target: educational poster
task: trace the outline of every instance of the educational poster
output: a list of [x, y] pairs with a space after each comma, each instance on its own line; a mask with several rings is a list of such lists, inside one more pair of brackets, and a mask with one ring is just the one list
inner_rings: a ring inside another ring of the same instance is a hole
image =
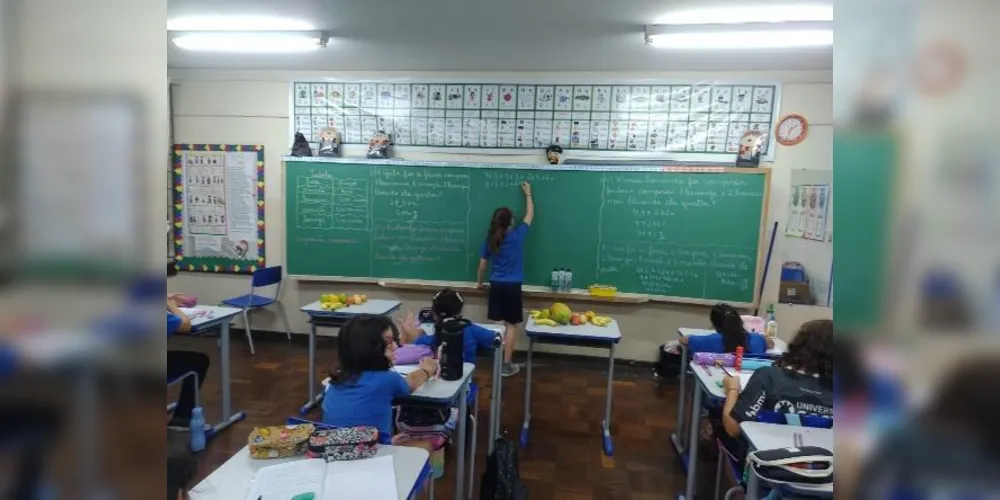
[[214, 272], [248, 274], [265, 265], [264, 246], [264, 151], [261, 145], [228, 145], [174, 144], [174, 236], [177, 268], [181, 271]]
[[725, 161], [737, 152], [742, 134], [748, 130], [761, 130], [765, 135], [763, 160], [773, 159], [769, 147], [772, 125], [776, 120], [781, 87], [776, 84], [687, 84], [660, 82], [654, 85], [605, 85], [570, 82], [550, 85], [483, 82], [442, 83], [332, 82], [293, 82], [291, 133], [302, 132], [316, 149], [321, 129], [331, 126], [339, 129], [344, 144], [365, 144], [376, 128], [392, 135], [395, 145], [474, 149], [543, 149], [553, 143], [569, 149], [621, 152], [692, 159]]
[[793, 185], [791, 189], [787, 224], [785, 232], [786, 236], [822, 241], [826, 239], [828, 205], [830, 193], [830, 185]]

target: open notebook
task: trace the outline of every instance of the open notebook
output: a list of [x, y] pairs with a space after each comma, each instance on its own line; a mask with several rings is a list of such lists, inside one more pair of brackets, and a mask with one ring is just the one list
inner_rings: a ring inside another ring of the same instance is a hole
[[737, 373], [732, 367], [725, 367], [724, 370], [727, 374], [731, 376], [738, 377], [740, 381], [740, 390], [742, 391], [747, 385], [751, 376], [753, 375], [754, 371], [742, 370]]
[[257, 471], [251, 484], [246, 500], [290, 500], [299, 495], [314, 493], [314, 500], [395, 500], [399, 498], [397, 493], [393, 460], [393, 456], [378, 456], [370, 459], [350, 461], [337, 461], [328, 463], [321, 459], [307, 459], [264, 467]]

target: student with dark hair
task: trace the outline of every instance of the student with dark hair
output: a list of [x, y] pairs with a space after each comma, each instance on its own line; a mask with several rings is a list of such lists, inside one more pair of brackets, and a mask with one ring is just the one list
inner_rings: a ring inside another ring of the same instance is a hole
[[[464, 304], [464, 299], [458, 292], [450, 288], [444, 288], [436, 293], [432, 300], [431, 311], [435, 324], [435, 332], [440, 331], [444, 322], [449, 321], [462, 321], [462, 311]], [[463, 360], [474, 364], [478, 350], [491, 348], [496, 337], [494, 332], [473, 323], [468, 323], [463, 330]], [[401, 324], [402, 342], [428, 346], [436, 351], [440, 343], [440, 335], [425, 335], [411, 312]]]
[[755, 421], [759, 412], [764, 411], [786, 414], [812, 415], [833, 418], [834, 337], [832, 320], [813, 320], [802, 325], [795, 337], [789, 344], [787, 352], [771, 366], [756, 370], [742, 389], [738, 378], [728, 376], [722, 381], [726, 396], [722, 414], [722, 431], [717, 433], [729, 451], [742, 460], [746, 452], [746, 442], [741, 438], [740, 422]]
[[410, 395], [437, 372], [437, 362], [431, 358], [425, 358], [420, 361], [420, 369], [403, 376], [391, 370], [400, 336], [396, 326], [389, 318], [379, 315], [360, 315], [353, 318], [342, 327], [337, 338], [339, 365], [330, 377], [323, 402], [323, 423], [335, 427], [374, 426], [378, 428], [381, 443], [390, 444], [392, 436], [392, 400]]
[[182, 450], [168, 455], [167, 460], [167, 477], [166, 481], [167, 489], [166, 500], [185, 500], [189, 499], [188, 492], [197, 469], [197, 465], [194, 456], [186, 450]]
[[680, 343], [687, 345], [690, 352], [727, 353], [734, 353], [738, 347], [743, 347], [745, 355], [763, 354], [769, 349], [774, 347], [774, 341], [760, 334], [747, 332], [744, 327], [742, 319], [738, 311], [728, 304], [718, 303], [710, 310], [710, 320], [716, 333], [705, 335], [697, 335], [679, 338]]
[[488, 296], [488, 319], [496, 321], [503, 321], [504, 325], [505, 350], [503, 376], [510, 376], [519, 372], [519, 367], [511, 362], [515, 343], [517, 326], [523, 321], [522, 284], [523, 280], [523, 245], [534, 217], [534, 207], [531, 186], [528, 182], [522, 182], [521, 187], [525, 197], [525, 215], [522, 222], [515, 226], [513, 214], [509, 208], [503, 207], [496, 209], [492, 217], [489, 230], [481, 252], [481, 257], [477, 273], [477, 284], [482, 288], [487, 266], [492, 260]]

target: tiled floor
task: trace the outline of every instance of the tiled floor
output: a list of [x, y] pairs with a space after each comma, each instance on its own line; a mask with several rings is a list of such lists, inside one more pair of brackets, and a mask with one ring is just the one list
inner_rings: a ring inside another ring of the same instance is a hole
[[[529, 489], [531, 499], [633, 499], [638, 500], [674, 498], [683, 489], [685, 478], [668, 436], [676, 427], [677, 386], [674, 380], [659, 388], [648, 367], [631, 367], [621, 362], [616, 367], [613, 395], [612, 433], [615, 447], [614, 457], [603, 456], [598, 426], [603, 415], [606, 385], [606, 361], [585, 359], [541, 358], [535, 362], [532, 410], [532, 430], [529, 446], [521, 451], [521, 475]], [[257, 355], [252, 358], [240, 332], [235, 332], [232, 343], [232, 393], [234, 408], [246, 411], [248, 418], [223, 432], [200, 454], [198, 482], [242, 447], [253, 426], [282, 425], [287, 417], [294, 415], [307, 396], [307, 347], [301, 342], [255, 339]], [[173, 337], [169, 348], [203, 351], [212, 357], [213, 365], [203, 391], [203, 402], [209, 422], [218, 420], [220, 389], [217, 342], [211, 338]], [[516, 440], [523, 416], [524, 370], [516, 376], [504, 380], [501, 428]], [[480, 405], [482, 423], [479, 450], [485, 450], [486, 424], [489, 415], [490, 359], [482, 359], [473, 378], [482, 386]], [[711, 496], [715, 470], [714, 453], [704, 446], [699, 466], [699, 490], [701, 498]], [[317, 364], [322, 374], [335, 358], [334, 342], [320, 339]], [[452, 499], [453, 480], [448, 472], [436, 485], [436, 499]], [[477, 486], [485, 459], [484, 451], [477, 458]], [[449, 465], [455, 454], [448, 454]], [[318, 409], [312, 416], [319, 419]]]

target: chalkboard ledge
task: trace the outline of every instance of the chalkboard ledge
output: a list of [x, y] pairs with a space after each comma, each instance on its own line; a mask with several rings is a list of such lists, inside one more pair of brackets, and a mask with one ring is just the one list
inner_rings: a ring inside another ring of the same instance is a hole
[[[611, 297], [593, 296], [585, 289], [575, 289], [570, 292], [554, 292], [545, 287], [528, 285], [521, 288], [524, 296], [535, 298], [542, 298], [566, 301], [583, 301], [609, 303], [616, 303], [637, 304], [649, 302], [651, 297], [643, 294], [621, 293]], [[485, 290], [477, 288], [473, 282], [456, 282], [409, 280], [393, 280], [391, 281], [379, 281], [377, 285], [390, 289], [413, 290], [438, 290], [443, 287], [449, 287], [463, 293], [474, 293], [485, 294]]]

